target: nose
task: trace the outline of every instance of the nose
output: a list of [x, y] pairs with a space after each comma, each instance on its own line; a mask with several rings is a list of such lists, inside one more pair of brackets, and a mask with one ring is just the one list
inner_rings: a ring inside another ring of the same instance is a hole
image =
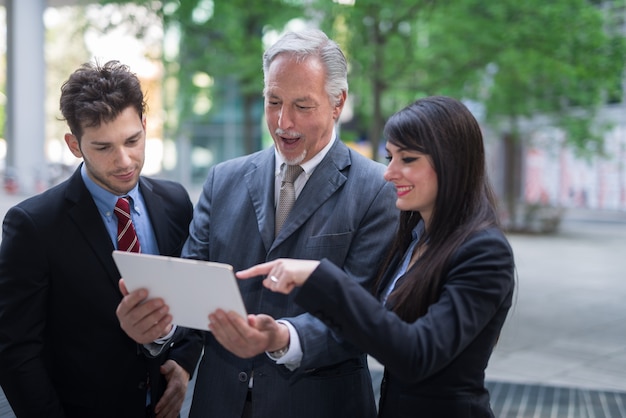
[[395, 167], [394, 160], [392, 159], [387, 166], [383, 176], [385, 180], [390, 182], [397, 178], [397, 171]]
[[292, 119], [289, 110], [284, 106], [282, 106], [280, 112], [279, 110], [278, 119], [278, 127], [281, 129], [286, 130], [292, 128]]
[[127, 166], [131, 163], [132, 159], [130, 153], [130, 151], [125, 147], [120, 147], [117, 152], [116, 159], [116, 164], [119, 166]]

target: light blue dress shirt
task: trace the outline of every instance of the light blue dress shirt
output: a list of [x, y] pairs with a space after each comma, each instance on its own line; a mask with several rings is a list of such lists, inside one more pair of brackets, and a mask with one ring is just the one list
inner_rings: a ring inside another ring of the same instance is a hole
[[382, 300], [385, 304], [388, 297], [395, 287], [398, 280], [401, 277], [408, 271], [409, 265], [411, 259], [415, 248], [418, 242], [424, 231], [424, 222], [422, 219], [414, 228], [412, 231], [412, 241], [404, 255], [401, 262], [398, 267], [395, 275], [393, 279], [389, 283], [384, 291]]
[[98, 185], [91, 179], [87, 173], [84, 163], [81, 168], [81, 176], [88, 190], [92, 196], [112, 241], [114, 247], [117, 249], [117, 218], [114, 214], [114, 208], [119, 197], [129, 196], [131, 199], [131, 218], [136, 231], [137, 236], [141, 246], [141, 252], [147, 254], [159, 254], [159, 251], [156, 239], [144, 200], [139, 188], [138, 184], [128, 193], [122, 196], [117, 196]]

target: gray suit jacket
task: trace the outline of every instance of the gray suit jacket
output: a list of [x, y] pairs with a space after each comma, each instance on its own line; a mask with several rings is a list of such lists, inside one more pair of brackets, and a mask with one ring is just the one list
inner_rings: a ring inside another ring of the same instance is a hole
[[[279, 235], [274, 240], [274, 148], [219, 164], [210, 170], [190, 228], [190, 236], [183, 250], [183, 256], [232, 264], [236, 271], [263, 262], [283, 257], [314, 259], [327, 258], [345, 270], [351, 278], [369, 287], [392, 238], [397, 224], [394, 187], [383, 180], [384, 166], [364, 157], [337, 140], [305, 185]], [[288, 296], [271, 292], [263, 288], [260, 278], [238, 282], [249, 313], [265, 313], [277, 318], [287, 318], [297, 329], [304, 355], [301, 366], [293, 372], [262, 354], [252, 359], [241, 359], [229, 353], [207, 333], [204, 356], [199, 368], [191, 413], [192, 417], [240, 418], [248, 390], [249, 378], [254, 370], [254, 388], [251, 392], [255, 417], [372, 417], [376, 414], [370, 378], [365, 357], [351, 345], [334, 336], [322, 322], [305, 312], [294, 302], [295, 292]]]

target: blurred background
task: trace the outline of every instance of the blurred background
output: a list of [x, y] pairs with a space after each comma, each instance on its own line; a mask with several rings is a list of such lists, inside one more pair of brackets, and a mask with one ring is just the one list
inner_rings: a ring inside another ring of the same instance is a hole
[[[62, 138], [67, 129], [58, 109], [60, 86], [82, 62], [116, 59], [128, 64], [141, 80], [148, 99], [148, 138], [145, 174], [182, 181], [195, 199], [210, 165], [271, 146], [263, 117], [261, 53], [284, 31], [317, 26], [340, 44], [349, 61], [349, 100], [340, 120], [340, 139], [367, 156], [381, 162], [384, 155], [382, 129], [388, 116], [421, 96], [443, 94], [462, 99], [480, 122], [486, 141], [489, 173], [501, 203], [501, 217], [515, 252], [519, 277], [517, 300], [487, 371], [496, 417], [626, 417], [626, 280], [626, 100], [626, 0], [393, 0], [53, 0], [0, 0], [0, 208], [3, 214], [9, 206], [64, 180], [80, 162], [68, 151]], [[12, 416], [6, 402], [0, 395], [0, 416]], [[374, 380], [380, 377], [380, 366], [372, 359]]]
[[7, 193], [36, 193], [65, 178], [79, 162], [66, 149], [63, 138], [66, 127], [58, 110], [60, 85], [84, 61], [117, 59], [127, 64], [141, 77], [148, 99], [148, 157], [145, 174], [174, 178], [191, 187], [202, 182], [208, 167], [220, 161], [261, 149], [271, 143], [263, 121], [261, 54], [283, 31], [311, 26], [321, 28], [340, 44], [349, 59], [350, 101], [342, 116], [340, 131], [342, 140], [374, 159], [381, 160], [383, 144], [380, 132], [388, 115], [424, 95], [444, 94], [463, 99], [482, 124], [488, 148], [490, 173], [502, 203], [502, 218], [509, 229], [548, 232], [555, 230], [567, 208], [587, 208], [614, 211], [626, 211], [626, 137], [625, 63], [626, 0], [502, 0], [494, 3], [477, 0], [396, 0], [393, 4], [372, 0], [234, 0], [224, 1], [202, 0], [0, 0], [0, 113], [0, 165]]

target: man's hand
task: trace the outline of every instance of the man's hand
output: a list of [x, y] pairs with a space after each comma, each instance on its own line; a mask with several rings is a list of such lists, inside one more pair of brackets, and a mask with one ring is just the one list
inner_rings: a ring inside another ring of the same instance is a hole
[[242, 358], [250, 358], [267, 351], [276, 351], [289, 345], [289, 332], [287, 326], [277, 322], [270, 316], [262, 314], [256, 315], [248, 315], [247, 321], [234, 312], [227, 312], [220, 309], [209, 315], [209, 328], [219, 343], [234, 354]]
[[126, 289], [123, 279], [120, 279], [119, 284], [120, 290], [124, 296], [116, 310], [116, 314], [120, 323], [121, 328], [126, 332], [128, 336], [140, 344], [148, 344], [159, 338], [168, 334], [172, 326], [172, 316], [168, 314], [169, 308], [161, 298], [149, 299], [147, 301], [148, 293], [145, 289], [138, 289], [130, 293]]
[[161, 373], [165, 376], [167, 383], [166, 388], [161, 398], [155, 406], [155, 414], [157, 418], [167, 418], [171, 417], [175, 418], [179, 416], [185, 398], [190, 376], [188, 372], [174, 361], [170, 359], [165, 362], [160, 368]]

